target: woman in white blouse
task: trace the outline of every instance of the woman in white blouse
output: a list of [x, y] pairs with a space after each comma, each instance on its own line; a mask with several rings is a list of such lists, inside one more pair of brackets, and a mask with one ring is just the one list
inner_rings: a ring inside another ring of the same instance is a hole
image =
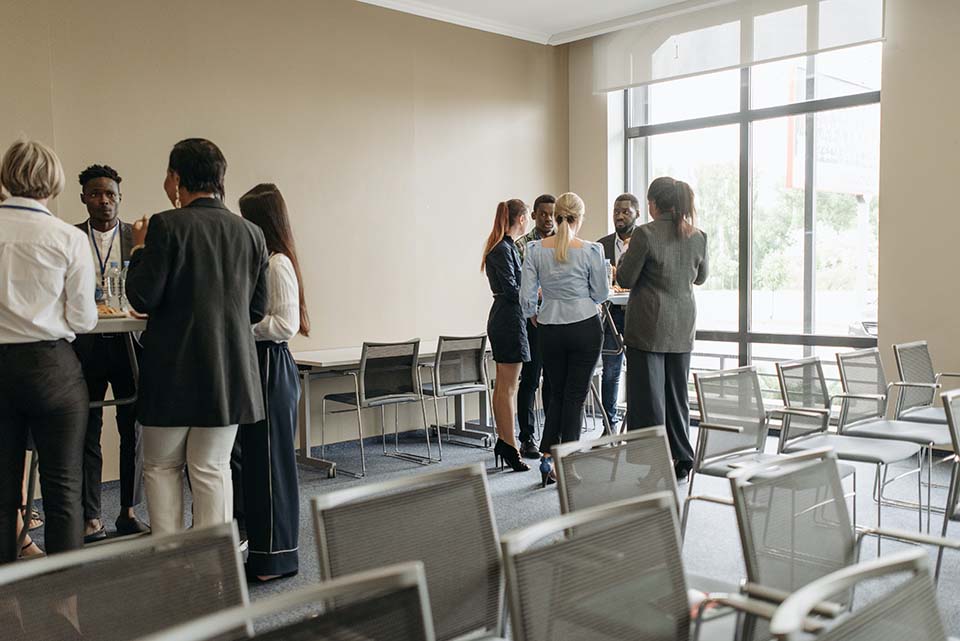
[[248, 578], [262, 582], [295, 575], [298, 570], [299, 499], [295, 446], [300, 388], [297, 368], [286, 342], [297, 334], [309, 335], [309, 323], [299, 266], [284, 199], [274, 184], [259, 184], [238, 200], [242, 216], [262, 229], [269, 254], [268, 303], [265, 317], [253, 327], [263, 383], [266, 420], [240, 427], [244, 508], [249, 547], [246, 571]]

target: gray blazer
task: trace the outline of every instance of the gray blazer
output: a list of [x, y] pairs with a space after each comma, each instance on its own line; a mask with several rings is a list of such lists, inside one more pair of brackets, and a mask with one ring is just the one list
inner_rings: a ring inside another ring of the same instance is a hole
[[627, 252], [622, 256], [616, 272], [618, 285], [631, 290], [626, 313], [624, 339], [628, 347], [650, 352], [673, 353], [692, 352], [695, 334], [696, 308], [692, 285], [704, 284], [708, 273], [706, 234], [698, 229], [690, 237], [678, 237], [673, 218], [665, 214], [659, 219], [638, 227], [632, 236]]

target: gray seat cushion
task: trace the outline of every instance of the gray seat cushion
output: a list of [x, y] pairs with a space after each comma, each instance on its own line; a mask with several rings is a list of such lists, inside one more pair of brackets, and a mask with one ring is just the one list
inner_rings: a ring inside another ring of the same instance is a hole
[[[374, 407], [420, 401], [420, 397], [414, 393], [406, 394], [393, 394], [369, 399], [369, 396], [376, 396], [376, 392], [368, 392], [368, 403], [363, 407]], [[347, 392], [343, 393], [334, 393], [323, 396], [325, 400], [355, 406], [357, 405], [357, 395], [354, 393]]]
[[880, 463], [887, 464], [907, 459], [919, 452], [920, 446], [900, 441], [827, 434], [802, 439], [788, 444], [784, 449], [785, 453], [798, 452], [817, 448], [830, 447], [834, 449], [839, 459], [874, 464]]
[[879, 420], [860, 425], [853, 426], [844, 430], [844, 434], [854, 436], [905, 441], [922, 445], [933, 443], [937, 445], [949, 445], [951, 441], [949, 430], [946, 424], [936, 424], [899, 420]]
[[756, 464], [765, 462], [779, 458], [777, 454], [771, 454], [752, 452], [736, 456], [728, 457], [716, 462], [710, 463], [702, 467], [698, 472], [709, 476], [725, 478], [732, 471]]
[[[483, 392], [487, 391], [485, 385], [467, 384], [461, 385], [441, 385], [439, 397], [449, 397], [462, 395], [466, 394]], [[428, 396], [434, 396], [433, 392], [434, 386], [432, 382], [427, 382], [422, 385], [423, 393]]]
[[942, 407], [924, 407], [911, 410], [908, 410], [901, 415], [899, 420], [912, 422], [936, 424], [946, 424], [947, 421], [945, 412]]

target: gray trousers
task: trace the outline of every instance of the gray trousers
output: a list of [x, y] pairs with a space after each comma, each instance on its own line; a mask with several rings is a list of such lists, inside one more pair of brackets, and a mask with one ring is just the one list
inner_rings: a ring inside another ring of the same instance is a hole
[[673, 460], [692, 464], [694, 453], [689, 438], [689, 406], [687, 386], [691, 353], [670, 353], [648, 352], [628, 347], [626, 351], [627, 363], [627, 410], [626, 423], [629, 430], [665, 424]]

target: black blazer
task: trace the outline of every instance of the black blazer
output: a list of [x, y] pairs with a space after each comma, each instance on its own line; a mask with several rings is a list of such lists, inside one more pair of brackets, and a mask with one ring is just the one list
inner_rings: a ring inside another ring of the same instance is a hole
[[[130, 258], [130, 252], [133, 246], [132, 235], [132, 225], [120, 221], [120, 244], [121, 252], [120, 261], [128, 261]], [[75, 226], [89, 236], [89, 219]], [[98, 271], [99, 266], [95, 265]], [[91, 247], [91, 252], [93, 251]]]
[[267, 304], [267, 253], [261, 229], [229, 211], [219, 199], [199, 198], [186, 207], [158, 213], [151, 217], [144, 248], [132, 254], [126, 283], [128, 300], [135, 310], [149, 314], [147, 329], [143, 336], [143, 354], [140, 366], [138, 420], [145, 426], [215, 427], [256, 422], [265, 418], [257, 355], [251, 325], [263, 319]]
[[603, 237], [597, 241], [603, 248], [604, 252], [604, 256], [606, 260], [615, 266], [615, 240], [617, 236], [616, 232], [615, 232]]

